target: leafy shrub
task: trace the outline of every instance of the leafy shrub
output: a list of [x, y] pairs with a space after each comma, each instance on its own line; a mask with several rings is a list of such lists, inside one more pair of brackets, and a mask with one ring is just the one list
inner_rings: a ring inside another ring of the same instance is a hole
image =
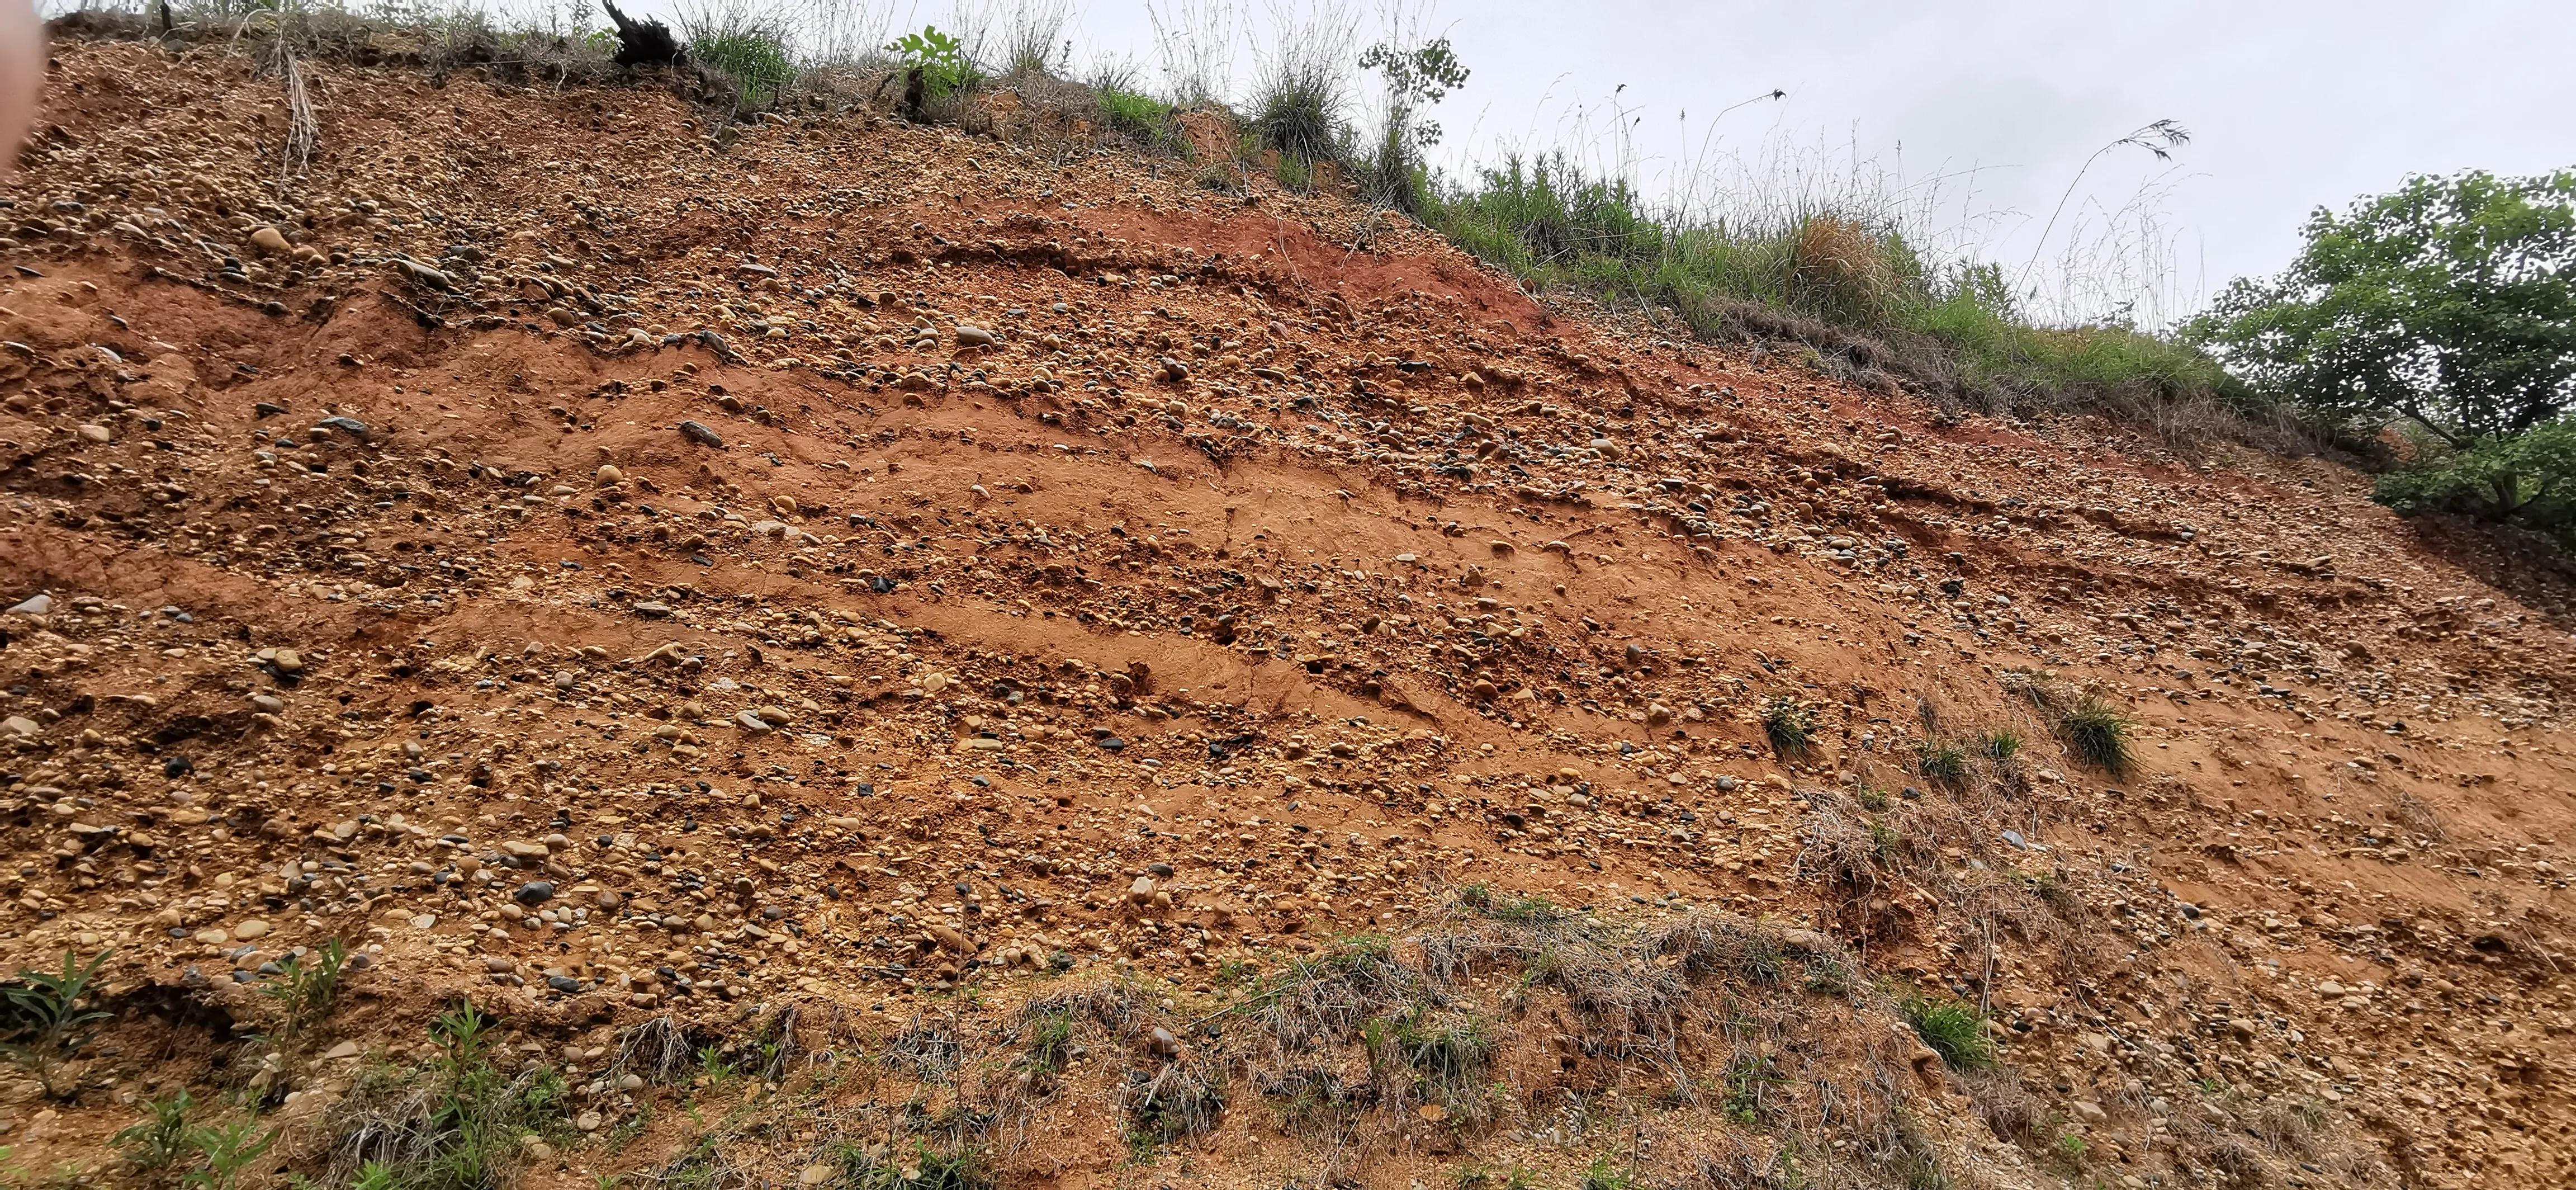
[[1458, 59], [1449, 40], [1444, 37], [1410, 48], [1384, 43], [1371, 46], [1359, 59], [1361, 69], [1379, 71], [1385, 80], [1387, 103], [1385, 123], [1372, 158], [1366, 164], [1366, 185], [1373, 200], [1418, 215], [1434, 202], [1423, 157], [1444, 135], [1441, 127], [1422, 112], [1465, 83], [1470, 73]]
[[2481, 442], [2465, 450], [2448, 452], [2378, 478], [2372, 498], [2404, 516], [2449, 513], [2518, 526], [2551, 536], [2576, 549], [2576, 420], [2559, 420], [2504, 440]]
[[1995, 1066], [1994, 1043], [1986, 1029], [1986, 1021], [1973, 1005], [1954, 999], [1936, 999], [1910, 994], [1899, 1003], [1900, 1011], [1926, 1045], [1941, 1056], [1944, 1062], [1959, 1070], [1982, 1070]]
[[2083, 762], [2115, 775], [2126, 773], [2132, 762], [2127, 738], [2132, 723], [2125, 714], [2098, 696], [2086, 695], [2061, 717], [2060, 728], [2071, 754]]
[[903, 35], [885, 47], [895, 55], [905, 68], [919, 78], [926, 98], [938, 99], [966, 91], [982, 80], [958, 39], [926, 25], [920, 33]]

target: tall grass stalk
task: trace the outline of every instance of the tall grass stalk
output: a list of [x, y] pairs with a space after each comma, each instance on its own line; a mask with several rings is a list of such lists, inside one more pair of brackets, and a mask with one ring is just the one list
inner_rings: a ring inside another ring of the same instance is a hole
[[1245, 34], [1244, 22], [1231, 0], [1147, 0], [1146, 9], [1153, 36], [1156, 56], [1165, 80], [1166, 96], [1178, 108], [1227, 105], [1232, 96], [1234, 66], [1240, 38]]

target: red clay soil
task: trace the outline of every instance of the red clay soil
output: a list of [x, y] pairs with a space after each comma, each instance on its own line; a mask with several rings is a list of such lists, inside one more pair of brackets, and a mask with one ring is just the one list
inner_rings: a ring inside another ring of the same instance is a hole
[[[321, 136], [307, 173], [281, 166], [281, 88], [222, 47], [65, 43], [0, 238], [0, 605], [0, 774], [10, 864], [0, 942], [11, 969], [97, 953], [124, 1030], [75, 1058], [71, 1097], [10, 1089], [0, 1136], [22, 1167], [130, 1175], [102, 1139], [177, 1085], [239, 1085], [252, 1052], [204, 1015], [270, 1029], [262, 964], [342, 938], [369, 963], [278, 1113], [299, 1170], [326, 1168], [333, 1108], [360, 1063], [406, 1059], [441, 1006], [471, 999], [571, 1070], [581, 1127], [528, 1151], [529, 1184], [569, 1186], [686, 1150], [686, 1120], [605, 1074], [616, 1030], [664, 1016], [719, 1026], [797, 1003], [870, 1036], [1119, 974], [1187, 1013], [1348, 934], [1388, 933], [1512, 895], [1635, 926], [1720, 914], [1831, 935], [1889, 989], [1989, 1005], [2002, 1072], [1922, 1076], [1914, 1109], [1959, 1143], [1961, 1184], [2546, 1186], [2576, 1182], [2569, 1131], [2572, 589], [2564, 561], [2463, 528], [2399, 522], [2342, 466], [2216, 447], [2186, 457], [2110, 422], [2002, 422], [1845, 385], [1794, 352], [1713, 348], [1539, 304], [1429, 233], [1326, 197], [1206, 191], [1168, 160], [816, 110], [709, 139], [696, 112], [652, 87], [534, 91], [393, 69], [313, 67]], [[1213, 1138], [1146, 1165], [1105, 1106], [1007, 1152], [1005, 1182], [1117, 1185], [1294, 1176], [1258, 1088], [1242, 1087]], [[1508, 1127], [1401, 1146], [1340, 1176], [1371, 1186], [1454, 1178], [1472, 1162], [1590, 1160], [1526, 1095]], [[2090, 706], [2130, 725], [2117, 771], [2069, 750], [2068, 714]]]

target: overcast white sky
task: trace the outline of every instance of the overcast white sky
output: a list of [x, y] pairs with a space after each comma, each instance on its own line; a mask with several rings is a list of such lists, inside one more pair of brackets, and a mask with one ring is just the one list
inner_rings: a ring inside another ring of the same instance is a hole
[[[1452, 134], [1442, 153], [1452, 163], [1493, 160], [1509, 148], [1573, 147], [1597, 166], [1627, 165], [1644, 186], [1724, 199], [1864, 178], [1897, 194], [1938, 247], [1967, 248], [2017, 274], [2035, 258], [2028, 285], [2064, 312], [2092, 316], [2132, 299], [2146, 321], [2181, 315], [2238, 274], [2276, 272], [2288, 259], [2307, 211], [2394, 187], [2409, 171], [2533, 172], [2576, 165], [2576, 0], [1751, 0], [1741, 3], [1654, 3], [1631, 0], [1433, 2], [1420, 28], [1450, 36], [1473, 77], [1438, 113]], [[1078, 63], [1114, 53], [1161, 73], [1148, 0], [965, 0], [991, 26], [1018, 12], [1067, 9]], [[957, 0], [637, 0], [633, 7], [665, 15], [750, 6], [804, 21], [829, 10], [873, 43], [889, 28], [971, 27]], [[1340, 11], [1361, 46], [1383, 35], [1385, 0], [1149, 0], [1169, 27], [1215, 12], [1249, 23], [1231, 59], [1238, 86], [1250, 78], [1276, 12]], [[2095, 150], [2150, 121], [2170, 119], [2192, 134], [2167, 163], [2133, 147], [2112, 150], [2094, 162], [2051, 229], [2050, 215]], [[597, 24], [596, 0], [458, 0], [522, 14], [584, 6]], [[1777, 88], [1788, 96], [1735, 108], [1710, 128], [1719, 110]]]

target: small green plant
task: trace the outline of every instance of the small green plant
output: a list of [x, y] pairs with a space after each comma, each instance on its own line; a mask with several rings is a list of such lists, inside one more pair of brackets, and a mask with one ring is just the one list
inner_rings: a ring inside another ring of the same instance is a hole
[[1458, 903], [1490, 919], [1521, 924], [1548, 924], [1568, 919], [1572, 914], [1541, 894], [1497, 894], [1486, 884], [1477, 881], [1459, 889]]
[[93, 1038], [96, 1025], [111, 1015], [105, 1010], [83, 1005], [109, 952], [103, 950], [86, 964], [78, 963], [75, 952], [65, 950], [58, 973], [21, 969], [16, 980], [0, 987], [9, 1010], [12, 1039], [0, 1048], [0, 1053], [35, 1074], [46, 1095], [66, 1099], [71, 1091], [57, 1084], [63, 1064], [77, 1057]]
[[1074, 1029], [1073, 1015], [1068, 1011], [1054, 1010], [1033, 1015], [1026, 1023], [1026, 1040], [1019, 1066], [1035, 1076], [1051, 1076], [1062, 1071], [1069, 1061]]
[[1968, 778], [1969, 757], [1965, 749], [1955, 744], [1925, 739], [1917, 744], [1917, 769], [1927, 780], [1954, 790], [1966, 785]]
[[1455, 1175], [1456, 1190], [1532, 1190], [1537, 1184], [1536, 1176], [1528, 1168], [1516, 1163], [1501, 1168], [1481, 1161], [1475, 1161], [1463, 1166]]
[[1857, 796], [1858, 803], [1866, 810], [1873, 812], [1883, 812], [1889, 808], [1890, 802], [1888, 795], [1884, 790], [1872, 788], [1863, 788]]
[[1743, 1055], [1730, 1064], [1725, 1073], [1726, 1094], [1720, 1104], [1721, 1114], [1731, 1122], [1748, 1128], [1758, 1125], [1769, 1106], [1773, 1088], [1786, 1085], [1789, 1080], [1780, 1073], [1769, 1058], [1755, 1055]]
[[737, 1070], [717, 1046], [711, 1045], [700, 1048], [697, 1054], [702, 1087], [711, 1095], [721, 1092], [737, 1075]]
[[351, 1184], [351, 1190], [398, 1190], [399, 1183], [392, 1168], [380, 1162], [370, 1161], [363, 1164]]
[[1925, 997], [1918, 994], [1900, 1000], [1900, 1010], [1922, 1040], [1951, 1067], [1964, 1070], [1990, 1069], [1995, 1063], [1995, 1049], [1984, 1018], [1973, 1005], [1954, 999]]
[[1765, 704], [1759, 716], [1767, 739], [1776, 754], [1787, 759], [1800, 759], [1808, 755], [1813, 748], [1813, 736], [1816, 726], [1814, 711], [1790, 695], [1776, 695]]
[[1579, 1182], [1579, 1190], [1635, 1190], [1639, 1182], [1632, 1170], [1619, 1168], [1607, 1154], [1595, 1159], [1586, 1169]]
[[2132, 723], [2125, 714], [2098, 696], [2086, 695], [2064, 714], [2059, 725], [2070, 752], [2079, 760], [2114, 775], [2126, 774], [2133, 762], [2127, 740]]
[[1999, 729], [1988, 733], [1978, 741], [1978, 750], [1985, 758], [1998, 762], [2008, 760], [2017, 755], [2022, 746], [2022, 740], [2017, 734], [2009, 730]]
[[899, 1152], [883, 1161], [862, 1164], [843, 1184], [858, 1190], [987, 1190], [995, 1184], [979, 1150], [970, 1147], [947, 1150], [934, 1147], [924, 1140], [914, 1139], [908, 1152]]
[[261, 1134], [253, 1121], [239, 1120], [220, 1126], [209, 1126], [192, 1129], [187, 1135], [187, 1145], [201, 1155], [205, 1163], [203, 1168], [191, 1171], [182, 1177], [183, 1184], [203, 1190], [234, 1190], [244, 1170], [261, 1157], [276, 1141], [280, 1131], [273, 1128]]
[[925, 99], [939, 99], [967, 90], [980, 80], [959, 39], [926, 25], [920, 33], [902, 35], [885, 47], [898, 58], [908, 73], [920, 80]]
[[2071, 1131], [2060, 1131], [2051, 1147], [2053, 1154], [2067, 1164], [2079, 1164], [2086, 1150], [2087, 1146], [2083, 1137]]
[[190, 1127], [187, 1117], [194, 1104], [192, 1095], [184, 1087], [169, 1099], [146, 1100], [146, 1115], [143, 1120], [114, 1134], [110, 1142], [128, 1160], [143, 1171], [155, 1172], [168, 1170], [192, 1149], [189, 1143]]
[[344, 942], [334, 937], [321, 948], [299, 955], [289, 954], [280, 964], [280, 974], [261, 983], [260, 992], [280, 1005], [285, 1015], [280, 1039], [291, 1042], [328, 1015], [336, 999], [338, 982], [348, 954]]
[[1308, 193], [1313, 185], [1314, 176], [1312, 164], [1305, 159], [1283, 153], [1278, 156], [1273, 172], [1274, 178], [1281, 188], [1296, 193]]

